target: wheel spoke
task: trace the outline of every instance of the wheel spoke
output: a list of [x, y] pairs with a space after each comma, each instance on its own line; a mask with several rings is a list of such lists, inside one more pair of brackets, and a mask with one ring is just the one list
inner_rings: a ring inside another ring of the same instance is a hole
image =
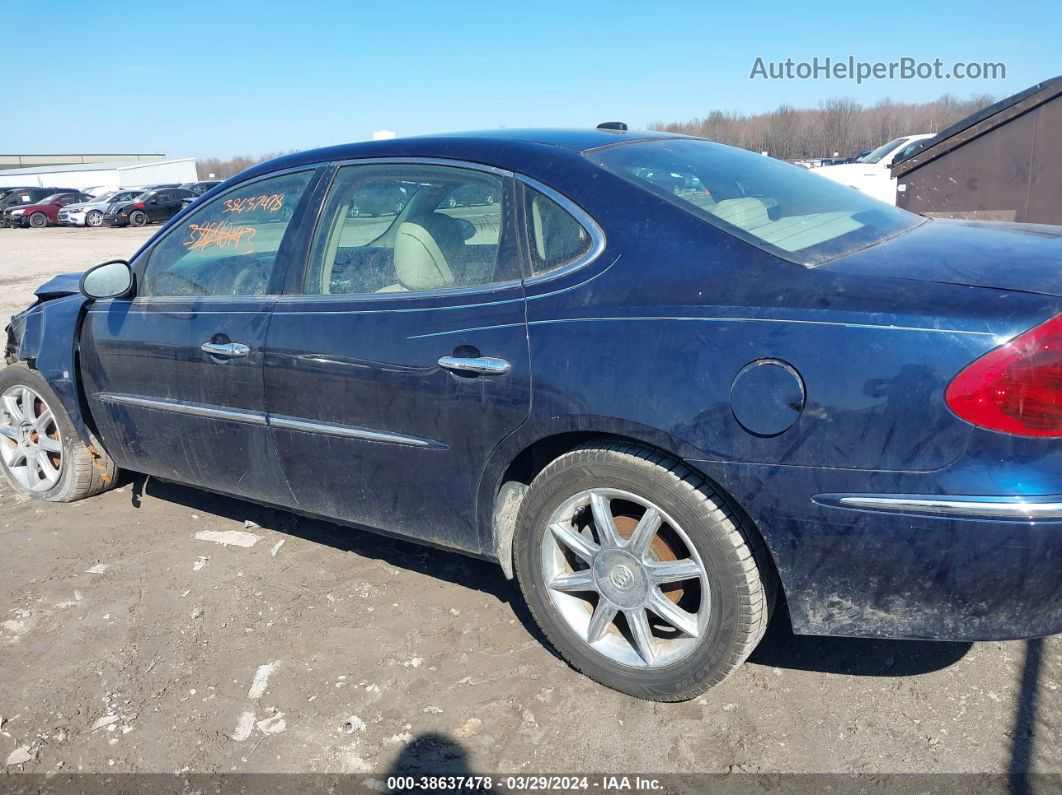
[[18, 431], [13, 425], [5, 424], [0, 424], [0, 436], [13, 441], [17, 441], [18, 435]]
[[633, 644], [636, 651], [646, 665], [651, 665], [655, 659], [655, 649], [653, 639], [646, 612], [643, 607], [624, 611], [633, 639]]
[[38, 444], [40, 448], [48, 452], [57, 453], [62, 454], [62, 445], [60, 441], [44, 435], [39, 435]]
[[555, 523], [548, 527], [556, 540], [586, 562], [590, 563], [599, 549], [597, 545], [560, 523]]
[[549, 584], [549, 588], [564, 592], [591, 592], [597, 590], [594, 584], [594, 580], [590, 570], [583, 570], [571, 574], [555, 576]]
[[617, 613], [617, 608], [602, 598], [598, 603], [590, 620], [587, 632], [587, 642], [593, 643], [601, 639], [613, 621]]
[[25, 418], [14, 394], [8, 394], [3, 396], [3, 403], [4, 409], [11, 417], [13, 424], [18, 425], [22, 423]]
[[21, 403], [24, 417], [26, 421], [34, 422], [36, 418], [35, 396], [29, 388], [23, 387], [21, 394]]
[[45, 405], [41, 413], [33, 422], [33, 426], [42, 436], [54, 419], [51, 410]]
[[629, 550], [640, 558], [644, 556], [662, 524], [662, 518], [659, 512], [653, 507], [648, 507], [640, 520], [627, 543]]
[[701, 568], [694, 560], [688, 558], [680, 560], [665, 562], [652, 562], [646, 564], [646, 569], [652, 579], [657, 585], [683, 581], [696, 578], [701, 575]]
[[653, 589], [650, 595], [649, 607], [655, 614], [687, 636], [696, 638], [700, 634], [697, 615], [689, 613], [672, 602], [657, 589]]
[[36, 457], [36, 462], [43, 479], [49, 487], [53, 485], [58, 481], [60, 473], [59, 469], [53, 466], [47, 453], [42, 450], [38, 450]]
[[611, 504], [609, 499], [597, 492], [592, 492], [590, 496], [590, 503], [594, 521], [602, 546], [608, 546], [612, 547], [619, 546], [619, 537], [611, 510]]

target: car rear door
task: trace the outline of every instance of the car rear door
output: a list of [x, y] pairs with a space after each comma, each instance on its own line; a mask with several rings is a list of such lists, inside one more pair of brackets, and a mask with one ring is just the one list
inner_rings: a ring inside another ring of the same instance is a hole
[[[512, 175], [482, 166], [401, 162], [340, 166], [323, 199], [304, 274], [277, 303], [266, 341], [266, 404], [278, 454], [300, 510], [481, 553], [475, 516], [479, 481], [490, 452], [529, 416], [530, 372], [522, 281], [522, 259], [513, 221]], [[495, 201], [488, 206], [450, 207], [452, 194], [468, 185], [485, 185]], [[375, 201], [380, 197], [397, 197], [403, 200]]]
[[289, 501], [266, 421], [262, 371], [269, 318], [292, 257], [301, 262], [291, 220], [297, 220], [318, 171], [306, 169], [245, 183], [214, 199], [159, 236], [133, 263], [138, 280], [135, 298], [95, 302], [88, 310], [81, 337], [81, 364], [89, 407], [105, 447], [121, 467], [219, 491], [281, 504]]

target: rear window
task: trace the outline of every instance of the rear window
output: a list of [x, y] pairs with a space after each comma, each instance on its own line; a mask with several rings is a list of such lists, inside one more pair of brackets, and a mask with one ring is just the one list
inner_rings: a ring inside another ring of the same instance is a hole
[[812, 266], [876, 244], [919, 225], [924, 219], [801, 168], [752, 152], [706, 141], [685, 139], [645, 141], [588, 151], [585, 156], [601, 167], [653, 193], [663, 197], [696, 216], [749, 243], [789, 261]]

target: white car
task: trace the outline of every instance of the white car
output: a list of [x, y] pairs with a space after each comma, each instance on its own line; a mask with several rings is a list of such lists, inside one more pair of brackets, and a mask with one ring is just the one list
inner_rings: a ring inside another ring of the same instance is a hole
[[71, 204], [59, 210], [58, 221], [59, 225], [97, 227], [102, 225], [105, 211], [112, 202], [129, 201], [145, 191], [143, 187], [111, 190], [96, 196], [90, 201]]
[[900, 155], [905, 156], [921, 141], [934, 137], [934, 134], [915, 134], [894, 139], [864, 155], [852, 163], [824, 166], [811, 169], [815, 173], [841, 183], [848, 185], [889, 204], [896, 205], [896, 180], [891, 177], [891, 165]]

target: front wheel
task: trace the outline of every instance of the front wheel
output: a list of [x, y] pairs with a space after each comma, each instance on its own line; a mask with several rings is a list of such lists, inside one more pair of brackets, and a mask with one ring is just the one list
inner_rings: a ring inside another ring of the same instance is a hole
[[34, 228], [42, 228], [47, 226], [48, 222], [47, 216], [42, 213], [35, 213], [29, 217], [29, 225]]
[[103, 492], [114, 485], [117, 469], [109, 457], [98, 446], [88, 447], [80, 439], [58, 398], [41, 375], [23, 364], [15, 364], [0, 370], [0, 467], [8, 481], [16, 490], [32, 498], [58, 502], [69, 502]]
[[98, 227], [102, 226], [103, 220], [103, 216], [102, 212], [94, 210], [89, 212], [86, 216], [85, 222], [87, 227]]
[[764, 635], [773, 594], [773, 577], [759, 537], [721, 497], [685, 466], [634, 445], [618, 443], [582, 447], [557, 459], [536, 477], [521, 508], [513, 559], [523, 595], [542, 631], [572, 666], [602, 684], [641, 698], [663, 701], [686, 700], [721, 682], [745, 660]]
[[147, 224], [148, 219], [145, 213], [139, 210], [137, 210], [129, 214], [129, 225], [136, 227], [141, 227]]

